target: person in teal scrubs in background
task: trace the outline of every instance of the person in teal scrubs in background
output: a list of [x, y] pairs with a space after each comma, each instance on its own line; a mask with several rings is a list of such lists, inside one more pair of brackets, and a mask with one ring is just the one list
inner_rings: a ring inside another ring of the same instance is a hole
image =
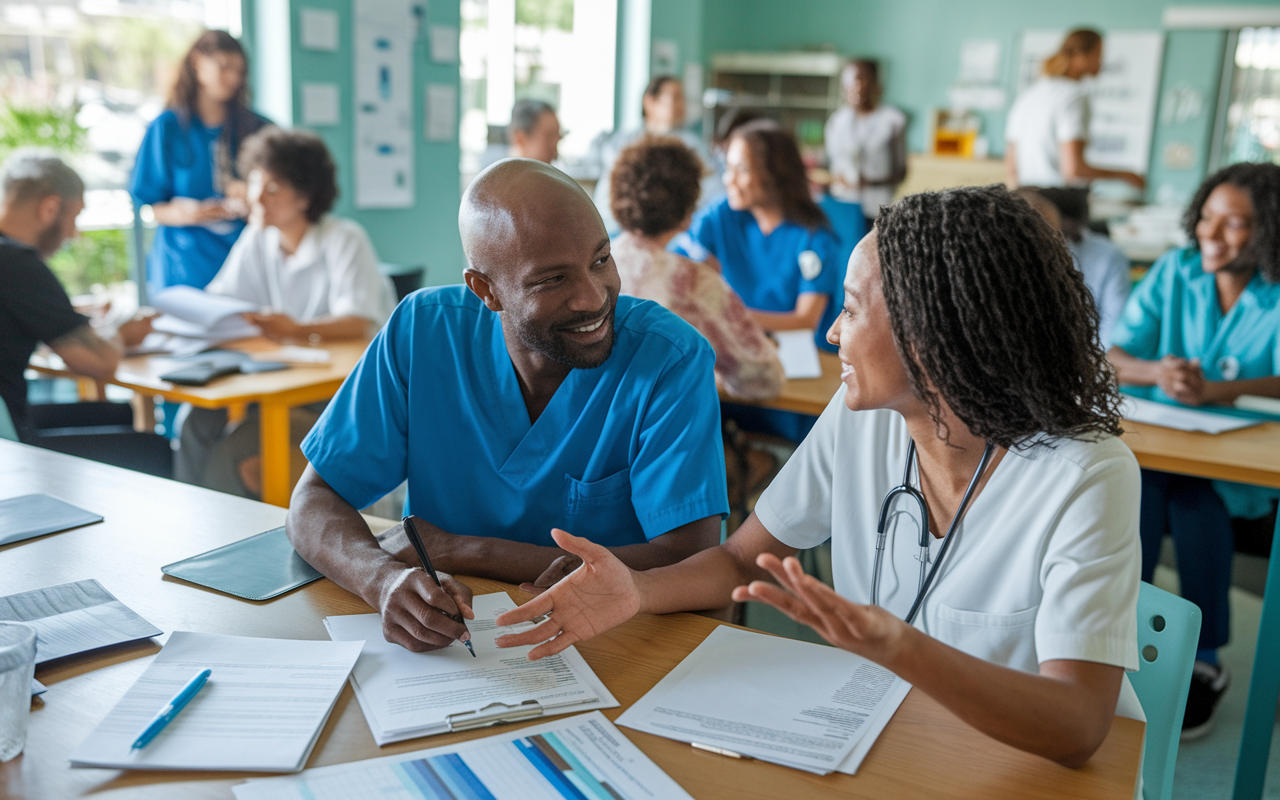
[[480, 173], [463, 198], [459, 224], [467, 258], [466, 285], [419, 290], [400, 304], [301, 446], [310, 463], [293, 494], [287, 525], [289, 538], [306, 561], [380, 610], [385, 638], [415, 651], [441, 647], [466, 634], [460, 624], [436, 611], [467, 613], [470, 591], [450, 579], [442, 590], [424, 574], [400, 527], [375, 540], [358, 512], [408, 479], [408, 507], [436, 568], [546, 588], [580, 563], [554, 545], [552, 528], [567, 529], [605, 546], [636, 570], [670, 564], [717, 543], [728, 507], [713, 350], [693, 327], [654, 302], [619, 296], [620, 280], [603, 223], [589, 196], [570, 177], [538, 161], [509, 158]]
[[179, 284], [202, 288], [217, 274], [245, 224], [242, 218], [247, 211], [244, 183], [234, 167], [240, 142], [269, 122], [247, 107], [247, 59], [239, 42], [223, 30], [202, 33], [185, 56], [165, 110], [149, 126], [135, 162], [131, 191], [137, 205], [151, 205], [158, 226], [148, 259], [148, 284], [152, 291]]
[[[1159, 401], [1189, 405], [1230, 404], [1243, 394], [1280, 397], [1280, 166], [1269, 164], [1235, 164], [1215, 173], [1201, 185], [1183, 220], [1192, 245], [1163, 255], [1133, 292], [1113, 333], [1109, 356], [1121, 384], [1131, 393]], [[1233, 547], [1231, 517], [1261, 517], [1272, 511], [1274, 491], [1143, 469], [1142, 494], [1143, 580], [1151, 581], [1166, 530], [1174, 537], [1183, 596], [1199, 605], [1203, 614], [1198, 653], [1183, 726], [1183, 739], [1199, 738], [1211, 730], [1214, 710], [1230, 682], [1230, 674], [1218, 664], [1217, 651], [1229, 638], [1229, 601]]]

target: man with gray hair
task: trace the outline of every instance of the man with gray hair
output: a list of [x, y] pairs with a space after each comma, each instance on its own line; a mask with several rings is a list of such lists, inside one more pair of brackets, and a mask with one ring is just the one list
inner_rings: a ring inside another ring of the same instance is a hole
[[132, 319], [104, 337], [92, 329], [87, 318], [74, 311], [68, 295], [43, 260], [55, 254], [65, 241], [77, 235], [76, 217], [84, 207], [84, 185], [80, 177], [53, 152], [27, 149], [16, 152], [5, 164], [0, 179], [0, 286], [6, 287], [0, 294], [0, 393], [21, 441], [34, 443], [37, 435], [29, 418], [24, 371], [38, 343], [46, 342], [74, 373], [105, 380], [113, 375], [126, 345], [138, 344], [150, 329], [149, 318]]
[[508, 130], [509, 156], [527, 158], [550, 164], [558, 158], [558, 143], [561, 138], [560, 122], [553, 107], [547, 103], [539, 100], [523, 99], [514, 104]]

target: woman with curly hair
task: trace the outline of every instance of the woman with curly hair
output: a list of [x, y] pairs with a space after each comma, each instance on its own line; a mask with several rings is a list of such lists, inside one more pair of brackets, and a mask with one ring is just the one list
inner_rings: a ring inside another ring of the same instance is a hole
[[716, 355], [715, 380], [730, 396], [747, 400], [762, 400], [778, 396], [786, 379], [776, 349], [750, 315], [742, 301], [714, 268], [665, 249], [676, 235], [687, 228], [699, 197], [701, 162], [697, 154], [678, 139], [670, 137], [645, 137], [623, 149], [614, 163], [610, 183], [610, 210], [624, 232], [612, 241], [612, 252], [620, 275], [622, 293], [655, 301], [693, 325], [711, 344]]
[[[243, 145], [239, 167], [248, 178], [250, 222], [234, 245], [223, 267], [208, 285], [206, 292], [242, 299], [262, 308], [245, 316], [271, 338], [283, 341], [314, 341], [361, 338], [371, 335], [386, 322], [396, 304], [391, 282], [379, 273], [377, 256], [367, 234], [358, 223], [327, 214], [338, 194], [335, 166], [323, 141], [312, 133], [270, 127], [249, 138]], [[256, 405], [243, 422], [229, 432], [224, 409], [191, 409], [183, 419], [175, 469], [176, 479], [242, 496], [257, 497], [261, 491], [258, 419]], [[323, 409], [324, 403], [294, 409], [291, 413], [291, 438], [299, 443]]]
[[[1189, 405], [1230, 404], [1243, 394], [1280, 397], [1280, 166], [1269, 164], [1234, 164], [1210, 176], [1199, 188], [1183, 219], [1190, 246], [1165, 253], [1132, 294], [1113, 333], [1109, 357], [1123, 386], [1148, 399]], [[1217, 649], [1229, 639], [1229, 602], [1233, 547], [1230, 517], [1260, 518], [1272, 511], [1273, 490], [1142, 470], [1143, 579], [1152, 579], [1164, 534], [1169, 531], [1175, 543], [1183, 596], [1200, 606], [1203, 615], [1198, 654], [1184, 720], [1183, 739], [1198, 738], [1211, 730], [1215, 708], [1230, 682], [1229, 673], [1217, 664]]]
[[[1000, 186], [913, 195], [882, 209], [873, 232], [856, 247], [846, 273], [841, 314], [826, 335], [839, 348], [843, 383], [807, 438], [755, 506], [755, 512], [725, 543], [668, 567], [635, 573], [588, 540], [555, 531], [556, 542], [585, 561], [575, 573], [497, 622], [504, 625], [550, 613], [550, 619], [530, 631], [497, 639], [500, 646], [539, 644], [530, 657], [543, 657], [614, 626], [636, 613], [715, 608], [732, 599], [767, 601], [837, 645], [885, 666], [981, 731], [1003, 742], [1073, 767], [1085, 763], [1107, 736], [1114, 714], [1142, 714], [1123, 672], [1137, 669], [1136, 616], [1140, 561], [1137, 532], [1139, 467], [1120, 439], [1120, 401], [1097, 336], [1098, 313], [1062, 239], [1035, 210]], [[802, 572], [794, 553], [832, 539], [834, 590]]]

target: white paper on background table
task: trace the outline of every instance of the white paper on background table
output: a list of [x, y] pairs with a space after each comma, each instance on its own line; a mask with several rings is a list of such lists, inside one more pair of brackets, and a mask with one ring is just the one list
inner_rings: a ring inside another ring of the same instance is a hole
[[886, 669], [860, 657], [836, 648], [719, 626], [667, 676], [618, 718], [617, 724], [679, 741], [705, 744], [818, 774], [837, 771], [852, 775], [911, 687]]
[[472, 601], [476, 619], [467, 621], [476, 655], [474, 659], [459, 641], [435, 652], [415, 653], [384, 639], [379, 614], [335, 616], [324, 619], [326, 627], [334, 640], [365, 640], [365, 647], [350, 679], [376, 743], [380, 746], [392, 742], [450, 731], [448, 716], [478, 711], [498, 701], [509, 706], [528, 700], [538, 700], [545, 716], [613, 707], [619, 705], [575, 648], [531, 663], [526, 657], [532, 646], [498, 649], [493, 642], [498, 636], [523, 630], [530, 626], [496, 627], [495, 618], [518, 604], [503, 592], [476, 596]]
[[[71, 756], [71, 766], [169, 770], [180, 769], [292, 772], [302, 769], [361, 649], [363, 643], [253, 638], [176, 631], [145, 672]], [[146, 748], [133, 749], [131, 745], [150, 720], [203, 667], [213, 671], [206, 685]]]
[[354, 21], [355, 191], [354, 204], [360, 209], [412, 207], [415, 201], [414, 143], [412, 127], [413, 46], [418, 24], [412, 10], [413, 0], [354, 0], [352, 6]]
[[1263, 420], [1237, 417], [1194, 409], [1186, 408], [1130, 396], [1123, 395], [1122, 413], [1125, 419], [1147, 424], [1187, 431], [1196, 431], [1214, 434], [1260, 425]]
[[[690, 796], [622, 734], [598, 710], [489, 737], [416, 752], [307, 770], [296, 776], [252, 780], [232, 787], [236, 800], [454, 800], [459, 797], [491, 797], [495, 800], [559, 800], [584, 797], [594, 800], [692, 800]], [[447, 788], [465, 781], [472, 788], [460, 794]], [[474, 789], [478, 783], [488, 795]]]
[[778, 347], [778, 356], [783, 366], [786, 379], [805, 379], [822, 377], [822, 369], [813, 332], [809, 330], [774, 331], [771, 335]]

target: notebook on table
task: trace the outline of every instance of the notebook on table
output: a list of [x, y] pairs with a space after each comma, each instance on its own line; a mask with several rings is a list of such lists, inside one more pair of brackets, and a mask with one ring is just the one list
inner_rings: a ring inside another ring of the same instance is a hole
[[0, 546], [51, 533], [59, 532], [102, 521], [103, 517], [45, 494], [32, 494], [0, 500]]
[[164, 574], [248, 600], [261, 601], [271, 599], [319, 579], [322, 575], [296, 553], [286, 535], [284, 527], [279, 527], [231, 544], [161, 567]]

